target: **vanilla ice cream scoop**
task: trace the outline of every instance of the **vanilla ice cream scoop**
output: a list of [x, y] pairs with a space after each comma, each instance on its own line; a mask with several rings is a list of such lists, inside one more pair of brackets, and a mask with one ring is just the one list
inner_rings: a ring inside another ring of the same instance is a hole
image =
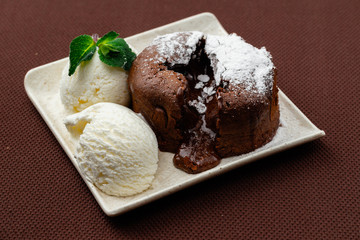
[[149, 188], [156, 172], [158, 160], [158, 146], [155, 134], [143, 119], [142, 119], [131, 110], [123, 106], [112, 103], [99, 103], [89, 107], [81, 112], [66, 117], [64, 122], [68, 130], [72, 133], [80, 136], [75, 156], [81, 170], [90, 181], [106, 194], [118, 196], [130, 196], [141, 192]]
[[119, 67], [113, 67], [104, 63], [99, 59], [99, 55], [96, 50], [95, 53], [91, 59], [91, 60], [82, 62], [77, 68], [74, 74], [68, 77], [69, 66], [69, 62], [65, 67], [62, 74], [62, 78], [60, 84], [60, 92], [61, 100], [67, 110], [68, 109], [78, 112], [98, 102], [111, 102], [123, 105], [128, 106], [130, 102], [130, 95], [127, 82], [128, 72]]

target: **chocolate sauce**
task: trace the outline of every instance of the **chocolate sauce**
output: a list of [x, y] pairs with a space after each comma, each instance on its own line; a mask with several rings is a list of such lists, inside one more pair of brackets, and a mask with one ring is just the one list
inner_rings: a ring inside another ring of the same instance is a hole
[[[220, 158], [216, 152], [215, 148], [216, 128], [216, 123], [209, 122], [207, 115], [212, 114], [214, 107], [218, 105], [215, 93], [212, 97], [206, 99], [203, 104], [207, 109], [203, 111], [200, 111], [190, 102], [197, 101], [199, 96], [201, 96], [204, 87], [209, 87], [213, 86], [216, 91], [213, 71], [210, 65], [210, 61], [204, 51], [205, 40], [201, 39], [198, 44], [195, 52], [194, 52], [188, 65], [181, 65], [169, 66], [167, 68], [183, 74], [186, 78], [186, 89], [180, 91], [183, 95], [182, 109], [184, 118], [182, 120], [180, 124], [180, 129], [182, 129], [183, 140], [176, 153], [173, 160], [175, 167], [183, 170], [189, 173], [198, 173], [214, 167], [220, 163]], [[210, 79], [201, 83], [201, 87], [196, 85], [201, 81], [197, 78], [201, 75], [206, 75]]]

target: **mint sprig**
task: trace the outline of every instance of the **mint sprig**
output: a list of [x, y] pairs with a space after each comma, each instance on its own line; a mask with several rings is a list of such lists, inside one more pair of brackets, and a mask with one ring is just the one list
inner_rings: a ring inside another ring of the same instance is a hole
[[126, 70], [130, 70], [132, 63], [136, 58], [136, 54], [133, 52], [124, 39], [118, 38], [119, 34], [113, 31], [111, 31], [95, 42], [91, 36], [87, 35], [82, 35], [76, 38], [71, 42], [70, 47], [70, 61], [69, 76], [71, 76], [75, 71], [78, 65], [83, 61], [87, 61], [91, 59], [95, 52], [97, 47], [99, 49], [98, 51], [100, 60], [106, 64], [115, 67], [120, 67]]

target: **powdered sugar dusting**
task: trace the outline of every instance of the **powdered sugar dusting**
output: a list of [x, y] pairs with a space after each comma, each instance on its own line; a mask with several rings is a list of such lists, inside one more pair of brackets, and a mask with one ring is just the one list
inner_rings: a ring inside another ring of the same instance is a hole
[[156, 45], [159, 56], [159, 61], [167, 61], [170, 65], [181, 64], [188, 64], [191, 58], [192, 53], [196, 50], [196, 46], [199, 41], [203, 36], [203, 33], [196, 31], [186, 32], [181, 33], [177, 32], [160, 36], [154, 39], [151, 45]]
[[207, 108], [205, 104], [205, 99], [204, 99], [200, 96], [198, 96], [198, 98], [194, 100], [188, 102], [189, 107], [190, 106], [195, 107], [199, 114], [204, 114], [206, 112]]
[[216, 88], [214, 80], [213, 82], [212, 82], [207, 86], [203, 83], [207, 83], [210, 79], [211, 78], [207, 75], [203, 74], [197, 76], [197, 79], [200, 81], [195, 85], [195, 89], [201, 89], [200, 95], [194, 100], [188, 102], [188, 105], [191, 106], [195, 107], [199, 114], [203, 114], [205, 113], [207, 109], [206, 104], [212, 100], [213, 96], [216, 92]]
[[269, 91], [272, 91], [273, 83], [273, 71], [274, 67], [270, 53], [263, 47], [259, 49], [247, 43], [240, 37], [235, 34], [224, 36], [205, 35], [201, 32], [194, 31], [190, 32], [177, 32], [160, 36], [154, 39], [151, 45], [156, 47], [158, 55], [156, 58], [158, 62], [165, 62], [173, 66], [176, 64], [189, 64], [191, 57], [195, 57], [194, 53], [199, 42], [203, 37], [205, 40], [205, 52], [210, 60], [210, 64], [214, 73], [214, 81], [210, 81], [210, 77], [202, 73], [196, 77], [197, 81], [195, 85], [195, 89], [201, 89], [200, 95], [195, 99], [188, 102], [188, 105], [196, 108], [199, 114], [205, 114], [207, 108], [206, 106], [213, 98], [219, 86], [245, 89], [249, 94], [264, 95]]
[[208, 82], [210, 79], [208, 75], [200, 74], [202, 75], [198, 75], [197, 79], [202, 82]]
[[220, 36], [208, 35], [206, 41], [205, 50], [211, 62], [214, 73], [214, 77], [216, 82], [216, 86], [219, 86], [221, 81], [225, 81], [230, 83], [234, 87], [240, 86], [247, 91], [252, 93], [265, 94], [267, 90], [272, 90], [273, 78], [272, 78], [274, 66], [272, 62], [270, 53], [266, 51], [265, 47], [259, 49], [247, 43], [240, 37], [235, 34], [231, 34], [227, 36]]
[[204, 87], [204, 83], [202, 82], [198, 82], [197, 84], [196, 82], [195, 89], [202, 89]]

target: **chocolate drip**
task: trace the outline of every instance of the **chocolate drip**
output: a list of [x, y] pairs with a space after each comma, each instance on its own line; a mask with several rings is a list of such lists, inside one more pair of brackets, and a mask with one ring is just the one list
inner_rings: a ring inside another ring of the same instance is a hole
[[178, 149], [175, 155], [173, 160], [176, 167], [181, 169], [189, 173], [198, 173], [209, 169], [214, 167], [219, 164], [220, 160], [218, 155], [215, 150], [215, 133], [208, 129], [204, 129], [205, 121], [204, 123], [204, 118], [199, 120], [194, 128], [185, 132], [185, 139]]
[[202, 93], [202, 87], [196, 87], [196, 84], [200, 82], [198, 78], [199, 75], [206, 75], [209, 77], [209, 81], [203, 83], [204, 87], [214, 86], [215, 87], [213, 70], [210, 66], [210, 61], [204, 51], [205, 40], [201, 39], [198, 44], [195, 52], [194, 52], [188, 65], [180, 65], [168, 66], [168, 69], [181, 73], [185, 76], [187, 81], [182, 104], [183, 118], [180, 124], [181, 126], [183, 136], [183, 140], [176, 153], [173, 160], [176, 167], [190, 173], [198, 173], [214, 167], [220, 163], [220, 158], [216, 152], [215, 148], [216, 128], [217, 122], [211, 122], [207, 119], [215, 119], [206, 117], [210, 114], [214, 114], [218, 105], [217, 99], [215, 94], [204, 102], [206, 107], [206, 111], [200, 113], [195, 107], [189, 104], [192, 101], [196, 101]]

